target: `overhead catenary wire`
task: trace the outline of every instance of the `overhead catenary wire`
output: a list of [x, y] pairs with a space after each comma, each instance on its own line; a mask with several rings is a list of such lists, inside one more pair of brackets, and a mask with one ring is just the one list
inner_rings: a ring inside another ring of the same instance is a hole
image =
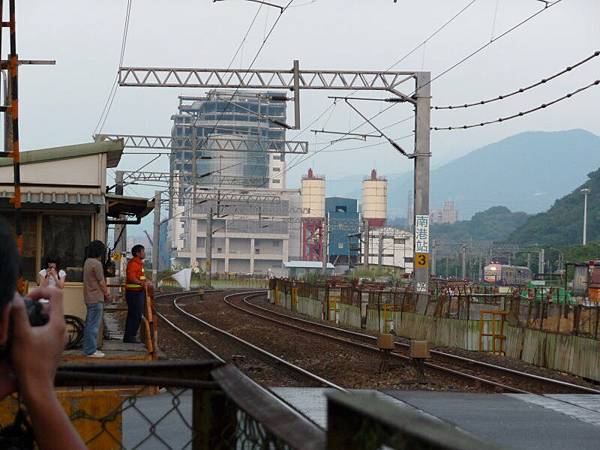
[[434, 127], [430, 129], [436, 131], [443, 131], [462, 130], [471, 128], [480, 127], [491, 124], [503, 122], [524, 116], [546, 108], [567, 99], [584, 91], [592, 87], [600, 85], [600, 79], [558, 98], [546, 103], [544, 103], [534, 108], [508, 116], [502, 117], [498, 119], [477, 123], [467, 124], [460, 126]]
[[470, 103], [441, 106], [435, 106], [431, 109], [440, 110], [445, 110], [466, 108], [483, 105], [494, 102], [506, 99], [516, 95], [521, 94], [570, 72], [599, 56], [600, 56], [600, 51], [595, 51], [593, 54], [582, 60], [572, 65], [568, 66], [563, 70], [530, 85], [499, 96]]
[[[550, 4], [530, 15], [505, 31], [485, 44], [481, 46], [460, 60], [431, 79], [425, 86], [432, 84], [435, 81], [444, 76], [464, 63], [500, 39], [506, 36], [519, 28], [550, 8], [562, 2], [564, 0], [556, 0]], [[284, 173], [290, 170], [294, 167], [304, 162], [320, 153], [331, 146], [331, 144], [308, 155], [296, 164], [292, 166], [287, 167]], [[392, 104], [370, 118], [372, 120], [399, 104], [397, 103], [392, 103]], [[355, 131], [367, 123], [366, 121], [350, 130], [351, 133]], [[468, 3], [467, 7], [471, 6], [472, 3]], [[414, 95], [416, 91], [410, 95]], [[453, 20], [452, 18], [449, 22]]]
[[[424, 45], [436, 36], [453, 22], [472, 6], [478, 0], [470, 0], [467, 4], [456, 13], [449, 19], [431, 33], [420, 43], [389, 66], [386, 70], [390, 70], [402, 62]], [[372, 120], [397, 105], [397, 103], [394, 103], [381, 111], [376, 115], [369, 119]], [[359, 91], [354, 91], [349, 94], [350, 97]], [[355, 132], [360, 126], [350, 130]], [[335, 104], [333, 103], [327, 108], [330, 108]], [[302, 134], [306, 130], [303, 130], [298, 136]], [[367, 123], [365, 122], [361, 126]]]

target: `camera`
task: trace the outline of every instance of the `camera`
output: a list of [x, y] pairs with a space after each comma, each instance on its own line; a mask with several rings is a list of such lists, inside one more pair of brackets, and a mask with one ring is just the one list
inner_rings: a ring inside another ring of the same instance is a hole
[[48, 303], [48, 300], [44, 300], [44, 299], [36, 301], [30, 299], [26, 297], [23, 298], [26, 307], [27, 315], [29, 319], [30, 324], [32, 327], [41, 326], [47, 324], [49, 320], [49, 316], [44, 310], [44, 304]]
[[[48, 323], [49, 319], [49, 315], [44, 310], [44, 304], [48, 304], [48, 300], [43, 299], [36, 301], [26, 297], [23, 298], [25, 304], [27, 316], [32, 327], [42, 326]], [[8, 333], [8, 343], [6, 346], [0, 347], [0, 360], [4, 359], [8, 356], [13, 333], [13, 325], [11, 322]]]

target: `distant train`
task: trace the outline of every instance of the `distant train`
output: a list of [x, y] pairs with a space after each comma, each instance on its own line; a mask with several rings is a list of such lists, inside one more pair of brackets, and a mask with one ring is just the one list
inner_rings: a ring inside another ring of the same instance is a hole
[[484, 267], [484, 281], [490, 283], [506, 286], [523, 286], [532, 280], [532, 271], [527, 267], [493, 263]]

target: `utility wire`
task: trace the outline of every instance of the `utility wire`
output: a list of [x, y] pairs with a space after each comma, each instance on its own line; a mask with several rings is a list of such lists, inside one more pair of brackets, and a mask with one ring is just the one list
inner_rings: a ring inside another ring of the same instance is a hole
[[466, 129], [483, 126], [491, 124], [498, 123], [521, 117], [548, 107], [567, 99], [590, 88], [600, 84], [600, 79], [587, 85], [549, 102], [528, 110], [494, 120], [478, 123], [462, 125], [463, 126], [435, 127], [430, 129], [437, 131], [448, 130], [446, 131], [455, 130]]
[[[420, 43], [392, 64], [385, 70], [390, 70], [402, 62], [431, 40], [449, 25], [453, 22], [476, 2], [478, 0], [472, 0], [467, 4], [447, 21], [435, 30], [426, 38]], [[370, 118], [370, 120], [374, 119], [379, 115], [387, 111], [397, 104], [392, 104], [392, 105], [379, 112], [379, 114]], [[351, 96], [359, 92], [355, 90], [347, 96]], [[301, 134], [306, 130], [304, 130], [299, 134]], [[358, 128], [356, 128], [351, 131], [354, 131]], [[362, 125], [366, 124], [365, 121]], [[329, 108], [332, 106], [330, 104]]]
[[[264, 48], [268, 40], [284, 13], [294, 0], [290, 0], [285, 7], [283, 7], [279, 15], [264, 38], [259, 48], [251, 62], [247, 70], [249, 71], [254, 65], [260, 54]], [[214, 133], [225, 114], [227, 112], [240, 88], [239, 87], [234, 90], [226, 104], [225, 108], [220, 114], [215, 124], [211, 129], [206, 136], [203, 136], [203, 143], [206, 143], [210, 137]], [[251, 28], [263, 5], [261, 2], [254, 20], [251, 22]], [[235, 58], [233, 57], [227, 69], [230, 68]], [[248, 72], [242, 79], [242, 85], [248, 75]], [[196, 133], [194, 129], [192, 133]]]
[[[98, 121], [94, 130], [93, 134], [96, 134], [101, 131], [106, 121], [112, 107], [118, 86], [118, 70], [116, 75]], [[131, 14], [132, 2], [134, 0], [128, 0], [126, 10], [121, 47], [119, 62], [118, 68], [122, 67], [125, 53]]]
[[482, 105], [502, 100], [525, 92], [548, 82], [565, 74], [582, 65], [599, 56], [600, 56], [600, 51], [596, 51], [590, 56], [580, 61], [573, 65], [567, 67], [563, 70], [549, 77], [541, 79], [541, 80], [535, 83], [503, 95], [496, 97], [479, 101], [478, 102], [466, 103], [462, 105], [434, 106], [433, 109], [438, 110], [445, 110], [465, 108]]
[[[425, 86], [429, 85], [465, 62], [498, 40], [512, 32], [550, 8], [563, 1], [564, 0], [555, 0], [553, 3], [549, 4], [542, 9], [529, 16], [517, 24], [510, 28], [480, 47], [451, 66], [429, 81]], [[313, 157], [331, 146], [329, 145], [308, 155], [298, 163], [296, 165], [286, 168], [285, 172]], [[399, 103], [392, 103], [390, 106], [384, 109], [369, 119], [372, 120], [392, 108]], [[366, 121], [349, 131], [353, 132], [367, 123]], [[466, 6], [468, 7], [473, 3], [470, 3]], [[415, 94], [415, 90], [411, 96]]]
[[479, 53], [498, 40], [504, 37], [544, 12], [563, 1], [564, 0], [555, 0], [553, 3], [549, 4], [540, 10], [534, 13], [523, 20], [492, 39], [469, 54], [464, 57], [460, 60], [437, 75], [422, 87], [428, 86], [437, 80], [472, 58]]

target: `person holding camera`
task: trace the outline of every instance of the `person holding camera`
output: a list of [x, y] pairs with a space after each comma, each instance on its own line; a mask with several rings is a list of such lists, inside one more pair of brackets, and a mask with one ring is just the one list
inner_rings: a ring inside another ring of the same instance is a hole
[[84, 341], [83, 348], [84, 354], [88, 357], [97, 358], [101, 358], [106, 355], [97, 348], [98, 334], [103, 315], [104, 301], [109, 302], [109, 294], [104, 275], [103, 261], [106, 251], [106, 247], [104, 243], [96, 239], [89, 244], [87, 251], [87, 257], [84, 263], [83, 270], [83, 288], [84, 300], [87, 310], [84, 331]]
[[0, 219], [0, 310], [0, 347], [2, 356], [0, 360], [0, 400], [18, 390], [20, 397], [26, 405], [37, 445], [42, 450], [85, 449], [85, 445], [74, 428], [56, 396], [53, 384], [58, 364], [66, 342], [66, 328], [63, 315], [63, 295], [59, 289], [48, 287], [37, 288], [29, 294], [30, 300], [49, 299], [47, 307], [48, 319], [45, 325], [32, 327], [27, 312], [24, 299], [16, 292], [16, 285], [19, 272], [19, 263], [17, 250], [13, 235], [7, 223]]
[[38, 285], [42, 287], [48, 286], [63, 289], [65, 284], [67, 274], [64, 270], [60, 269], [58, 259], [52, 256], [48, 256], [46, 259], [46, 268], [41, 270], [38, 274]]

